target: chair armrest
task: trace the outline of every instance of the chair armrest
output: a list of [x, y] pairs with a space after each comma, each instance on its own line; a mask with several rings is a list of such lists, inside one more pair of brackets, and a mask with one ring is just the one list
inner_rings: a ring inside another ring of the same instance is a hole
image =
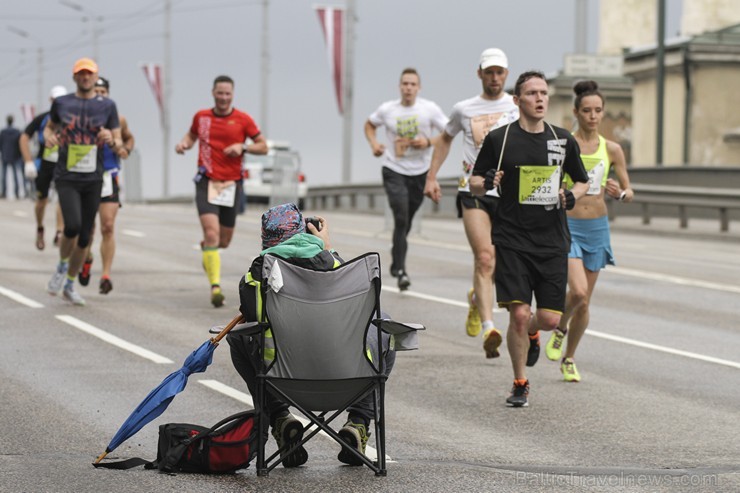
[[[235, 325], [229, 333], [232, 334], [238, 333], [242, 334], [253, 335], [257, 334], [269, 328], [269, 324], [265, 323], [261, 323], [256, 321], [250, 322], [245, 322]], [[214, 334], [219, 334], [223, 330], [225, 326], [214, 326], [209, 329], [209, 333]]]
[[412, 350], [419, 348], [417, 331], [426, 329], [422, 324], [412, 323], [403, 323], [388, 319], [377, 319], [372, 322], [383, 331], [391, 335], [391, 340], [390, 344], [391, 348], [397, 351]]

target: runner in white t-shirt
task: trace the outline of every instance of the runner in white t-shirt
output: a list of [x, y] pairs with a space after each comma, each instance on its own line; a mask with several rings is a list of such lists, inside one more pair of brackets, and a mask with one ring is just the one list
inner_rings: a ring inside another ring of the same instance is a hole
[[[424, 186], [432, 152], [432, 145], [449, 120], [436, 103], [417, 97], [420, 87], [420, 79], [416, 69], [408, 68], [401, 73], [400, 87], [401, 99], [385, 102], [376, 111], [371, 114], [365, 124], [365, 134], [374, 155], [382, 158], [382, 170], [383, 182], [394, 219], [391, 274], [398, 279], [398, 286], [401, 291], [409, 288], [410, 282], [405, 263], [408, 246], [407, 238], [414, 215], [421, 205], [424, 197]], [[387, 142], [391, 144], [388, 148], [377, 140], [376, 129], [381, 126], [385, 126]]]
[[495, 263], [495, 255], [491, 237], [493, 219], [498, 196], [495, 190], [487, 192], [485, 196], [476, 197], [469, 191], [469, 179], [484, 138], [491, 130], [519, 119], [518, 107], [514, 104], [512, 96], [503, 91], [508, 73], [508, 61], [504, 52], [497, 48], [488, 48], [481, 55], [477, 73], [481, 80], [483, 92], [479, 95], [456, 103], [453, 107], [448, 124], [435, 145], [431, 164], [424, 191], [425, 195], [438, 203], [441, 197], [441, 189], [437, 179], [438, 172], [448, 155], [453, 139], [459, 132], [463, 132], [463, 150], [462, 173], [459, 182], [457, 201], [458, 216], [463, 218], [467, 238], [474, 255], [473, 287], [468, 292], [469, 310], [466, 322], [466, 333], [473, 338], [483, 331], [483, 345], [487, 358], [499, 357], [498, 349], [502, 340], [501, 334], [494, 326], [492, 313], [493, 303], [493, 279]]

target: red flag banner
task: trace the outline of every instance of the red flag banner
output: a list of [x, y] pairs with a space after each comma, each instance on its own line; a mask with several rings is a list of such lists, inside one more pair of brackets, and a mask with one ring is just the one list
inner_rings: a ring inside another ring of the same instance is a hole
[[163, 89], [163, 71], [161, 65], [154, 63], [145, 63], [141, 65], [149, 85], [152, 90], [159, 108], [161, 117], [164, 118]]
[[343, 114], [344, 66], [344, 9], [340, 7], [331, 7], [317, 6], [315, 8], [318, 14], [324, 36], [326, 43], [327, 56], [335, 89], [338, 106], [340, 114]]
[[20, 106], [22, 116], [26, 124], [30, 123], [35, 117], [35, 105], [28, 103], [21, 103]]

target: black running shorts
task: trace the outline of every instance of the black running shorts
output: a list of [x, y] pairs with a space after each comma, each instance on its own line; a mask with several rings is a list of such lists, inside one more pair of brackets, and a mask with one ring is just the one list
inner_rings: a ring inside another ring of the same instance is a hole
[[517, 303], [532, 304], [532, 292], [536, 300], [538, 309], [544, 309], [562, 314], [565, 307], [565, 299], [567, 284], [568, 262], [567, 254], [547, 255], [543, 256], [495, 245], [496, 261], [496, 272], [495, 276], [496, 296], [499, 306], [504, 307]]
[[53, 180], [54, 170], [57, 164], [42, 160], [41, 165], [35, 180], [37, 199], [44, 199], [48, 198], [50, 186]]
[[242, 180], [235, 180], [237, 187], [235, 197], [235, 206], [229, 207], [215, 205], [208, 202], [208, 184], [209, 180], [207, 176], [202, 176], [200, 180], [196, 183], [196, 204], [199, 215], [208, 214], [215, 214], [219, 216], [219, 224], [224, 227], [233, 228], [236, 223], [237, 209], [236, 204], [240, 199], [243, 193]]
[[468, 192], [458, 192], [456, 203], [457, 205], [458, 218], [463, 218], [463, 209], [481, 209], [488, 213], [491, 221], [493, 223], [495, 213], [499, 198], [490, 196], [475, 196]]

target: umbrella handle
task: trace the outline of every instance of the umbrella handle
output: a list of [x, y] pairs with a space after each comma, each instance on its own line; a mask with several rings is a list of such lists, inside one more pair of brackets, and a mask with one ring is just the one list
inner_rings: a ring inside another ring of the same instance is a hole
[[226, 336], [228, 332], [234, 328], [238, 324], [243, 320], [243, 316], [240, 312], [239, 314], [235, 316], [223, 330], [217, 335], [211, 339], [211, 343], [218, 344], [222, 338]]
[[107, 456], [108, 452], [106, 449], [95, 461], [94, 464], [96, 464], [100, 463], [102, 459], [103, 459]]

